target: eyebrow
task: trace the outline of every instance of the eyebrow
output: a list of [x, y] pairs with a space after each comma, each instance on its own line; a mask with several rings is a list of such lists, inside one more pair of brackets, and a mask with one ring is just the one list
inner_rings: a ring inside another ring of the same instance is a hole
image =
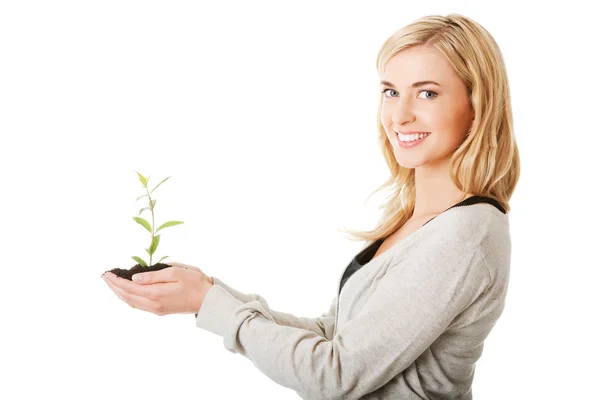
[[[434, 81], [419, 81], [414, 83], [410, 86], [413, 88], [415, 88], [426, 85], [427, 84], [433, 84], [441, 87], [442, 86], [438, 83]], [[393, 88], [395, 88], [395, 86], [390, 82], [383, 80], [381, 81], [381, 85], [389, 86]]]

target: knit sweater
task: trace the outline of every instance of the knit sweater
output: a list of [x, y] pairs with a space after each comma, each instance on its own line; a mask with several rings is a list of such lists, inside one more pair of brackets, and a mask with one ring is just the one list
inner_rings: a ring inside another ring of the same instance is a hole
[[226, 350], [247, 357], [263, 373], [282, 386], [292, 389], [303, 399], [452, 399], [471, 400], [473, 396], [471, 388], [477, 360], [481, 357], [485, 340], [503, 311], [509, 281], [511, 246], [508, 215], [496, 201], [487, 197], [475, 196], [456, 204], [443, 212], [378, 256], [372, 258], [384, 239], [373, 242], [354, 257], [340, 277], [339, 286], [328, 311], [315, 318], [299, 317], [272, 309], [261, 295], [242, 293], [216, 277], [196, 317], [196, 326], [221, 336]]

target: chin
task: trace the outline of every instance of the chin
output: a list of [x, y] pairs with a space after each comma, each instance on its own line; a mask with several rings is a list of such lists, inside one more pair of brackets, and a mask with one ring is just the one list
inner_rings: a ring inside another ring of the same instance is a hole
[[397, 162], [401, 167], [409, 169], [414, 169], [422, 166], [427, 164], [427, 160], [422, 157], [424, 156], [415, 153], [411, 154], [407, 154], [403, 148], [395, 148], [395, 158]]
[[404, 159], [400, 159], [396, 158], [397, 161], [400, 166], [404, 168], [410, 169], [414, 169], [422, 166], [427, 163], [420, 161], [412, 161]]

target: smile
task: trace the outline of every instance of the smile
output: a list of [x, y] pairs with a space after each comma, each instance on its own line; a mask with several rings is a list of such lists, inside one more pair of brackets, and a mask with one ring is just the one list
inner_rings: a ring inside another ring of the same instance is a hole
[[416, 146], [423, 142], [431, 133], [429, 132], [425, 133], [411, 134], [409, 135], [399, 134], [396, 132], [398, 139], [399, 146], [403, 148], [411, 148]]

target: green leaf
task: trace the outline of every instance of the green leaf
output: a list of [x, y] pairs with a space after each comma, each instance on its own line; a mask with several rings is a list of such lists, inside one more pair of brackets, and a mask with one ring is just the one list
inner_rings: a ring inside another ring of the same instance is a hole
[[150, 210], [150, 209], [149, 207], [145, 207], [141, 209], [140, 210], [138, 214], [138, 217], [144, 210], [148, 209], [146, 210]]
[[132, 256], [132, 260], [133, 259], [139, 264], [144, 267], [147, 267], [147, 265], [145, 261], [140, 258], [136, 256]]
[[155, 199], [153, 201], [152, 199], [151, 205], [152, 210], [153, 209], [156, 203], [156, 199]]
[[152, 255], [149, 250], [150, 249], [146, 248], [145, 249], [147, 253], [147, 254], [151, 256]]
[[164, 259], [169, 257], [170, 256], [165, 256], [163, 257], [158, 261], [159, 263]]
[[143, 226], [151, 233], [152, 233], [152, 229], [149, 223], [149, 222], [142, 218], [138, 217], [133, 217], [134, 220], [138, 223]]
[[140, 199], [149, 195], [145, 194], [141, 196], [139, 196], [136, 200], [136, 202]]
[[152, 190], [150, 193], [151, 194], [164, 182], [171, 177], [168, 177], [164, 179], [153, 189]]
[[157, 248], [160, 240], [160, 235], [158, 235], [154, 237], [152, 245], [150, 248], [150, 252], [152, 256], [153, 255]]
[[183, 224], [185, 222], [179, 221], [168, 221], [160, 226], [156, 231], [157, 232], [164, 228], [174, 226], [179, 224]]
[[138, 172], [136, 171], [138, 175], [140, 181], [143, 185], [145, 188], [147, 184], [147, 178], [146, 178]]

